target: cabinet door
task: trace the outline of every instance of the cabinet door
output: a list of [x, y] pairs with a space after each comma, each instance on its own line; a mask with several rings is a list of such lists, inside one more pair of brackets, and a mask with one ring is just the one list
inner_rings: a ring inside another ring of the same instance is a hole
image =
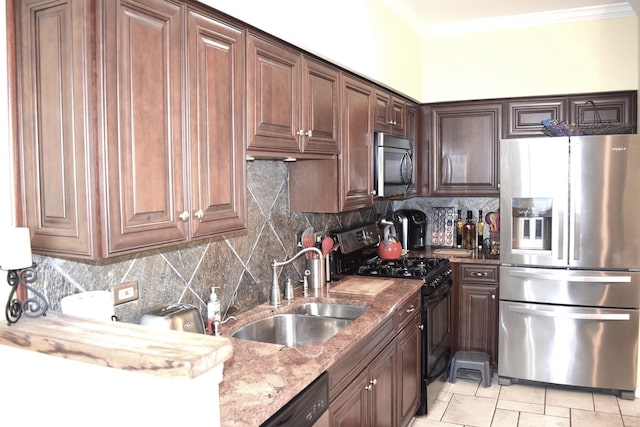
[[[607, 93], [599, 95], [597, 94], [581, 96], [573, 96], [569, 98], [570, 114], [570, 121], [575, 124], [582, 125], [591, 125], [601, 123], [631, 123], [636, 121], [636, 115], [635, 108], [637, 96], [635, 92], [625, 92], [623, 93]], [[592, 104], [587, 101], [592, 101], [595, 105]]]
[[302, 101], [302, 129], [304, 133], [302, 137], [305, 152], [313, 152], [334, 154], [339, 152], [339, 140], [340, 118], [339, 111], [340, 77], [339, 70], [309, 59], [304, 58], [303, 62]]
[[345, 75], [343, 79], [342, 96], [342, 145], [340, 161], [340, 210], [358, 209], [373, 206], [373, 196], [372, 192], [373, 178], [373, 118], [374, 96], [373, 88], [364, 82]]
[[432, 145], [432, 165], [431, 194], [435, 196], [445, 195], [486, 196], [495, 196], [499, 195], [498, 184], [498, 154], [501, 131], [502, 103], [466, 103], [462, 105], [451, 104], [431, 107]]
[[370, 377], [369, 384], [366, 389], [370, 395], [371, 403], [371, 422], [367, 425], [378, 427], [386, 427], [396, 425], [396, 407], [395, 403], [397, 394], [396, 385], [396, 352], [395, 343], [390, 343], [372, 362], [369, 369], [370, 373]]
[[329, 409], [330, 417], [330, 425], [333, 427], [365, 427], [370, 425], [368, 421], [369, 403], [369, 391], [365, 388], [370, 386], [369, 371], [366, 369], [358, 375], [331, 404]]
[[105, 170], [107, 254], [114, 254], [161, 244], [185, 241], [185, 224], [178, 215], [186, 209], [183, 168], [182, 123], [182, 10], [179, 5], [164, 0], [105, 0], [103, 6], [105, 15], [104, 40], [104, 88], [103, 97], [105, 128], [103, 146]]
[[416, 414], [419, 404], [420, 395], [421, 377], [421, 322], [420, 315], [415, 315], [408, 326], [399, 333], [397, 340], [397, 364], [398, 368], [397, 381], [398, 396], [397, 404], [399, 420], [399, 425], [403, 427], [408, 425]]
[[245, 165], [242, 133], [244, 57], [244, 34], [241, 30], [189, 9], [187, 19], [188, 32], [187, 45], [187, 61], [189, 97], [189, 113], [185, 116], [189, 121], [189, 135], [191, 163], [191, 237], [200, 237], [243, 228], [246, 222], [245, 195]]
[[92, 92], [94, 73], [92, 30], [93, 3], [89, 1], [44, 1], [24, 0], [16, 3], [16, 51], [18, 90], [20, 168], [23, 191], [26, 226], [30, 228], [32, 235], [31, 245], [34, 252], [86, 258], [93, 258], [98, 250], [95, 201], [96, 175], [93, 166], [95, 129]]
[[392, 134], [403, 137], [407, 137], [406, 112], [406, 107], [405, 102], [401, 99], [396, 97], [385, 91], [380, 90], [376, 90], [375, 105], [375, 130]]
[[568, 115], [566, 98], [560, 97], [557, 98], [549, 97], [537, 98], [512, 100], [507, 102], [507, 121], [505, 133], [505, 138], [512, 138], [544, 136], [542, 121], [546, 119], [555, 119], [559, 121], [567, 121]]
[[260, 150], [276, 150], [294, 152], [300, 152], [302, 138], [297, 135], [300, 128], [300, 98], [301, 55], [273, 42], [265, 40], [250, 33], [247, 40], [247, 109], [248, 135], [248, 148]]
[[460, 284], [460, 293], [459, 310], [460, 320], [459, 329], [458, 350], [475, 351], [485, 352], [490, 355], [491, 363], [495, 365], [497, 361], [498, 302], [498, 286], [494, 285], [471, 283], [464, 283]]

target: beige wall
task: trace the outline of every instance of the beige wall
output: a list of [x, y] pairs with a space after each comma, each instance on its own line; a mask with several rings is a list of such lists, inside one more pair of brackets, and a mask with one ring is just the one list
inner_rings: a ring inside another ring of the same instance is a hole
[[625, 17], [500, 31], [426, 40], [423, 49], [423, 93], [421, 97], [424, 102], [536, 95], [625, 90], [636, 90], [638, 86], [638, 16]]
[[201, 0], [206, 4], [240, 19], [250, 24], [357, 73], [384, 84], [404, 94], [419, 100], [422, 93], [421, 63], [420, 58], [421, 42], [417, 34], [395, 16], [391, 10], [380, 0], [326, 0], [322, 2], [302, 2], [298, 0], [246, 0], [240, 1], [218, 0]]

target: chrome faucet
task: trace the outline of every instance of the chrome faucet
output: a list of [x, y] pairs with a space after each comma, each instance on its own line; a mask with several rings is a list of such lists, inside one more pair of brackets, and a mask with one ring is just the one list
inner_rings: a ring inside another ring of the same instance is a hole
[[[280, 288], [276, 268], [279, 267], [284, 266], [292, 262], [300, 256], [305, 253], [310, 252], [316, 252], [319, 256], [320, 261], [322, 261], [323, 257], [322, 251], [315, 247], [307, 247], [298, 252], [295, 256], [288, 260], [280, 262], [275, 260], [271, 261], [271, 266], [273, 270], [272, 281], [272, 286], [270, 300], [270, 305], [277, 307], [281, 305], [281, 301]], [[322, 262], [319, 263], [322, 265]]]

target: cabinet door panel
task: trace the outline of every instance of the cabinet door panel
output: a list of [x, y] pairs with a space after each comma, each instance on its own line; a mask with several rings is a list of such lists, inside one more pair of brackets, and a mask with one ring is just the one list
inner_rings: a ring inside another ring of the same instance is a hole
[[460, 313], [459, 350], [487, 352], [491, 357], [491, 361], [494, 365], [497, 360], [497, 352], [498, 298], [496, 285], [480, 285], [463, 283], [460, 287]]
[[103, 147], [106, 153], [108, 234], [107, 251], [110, 254], [151, 245], [185, 240], [184, 222], [177, 215], [185, 209], [182, 162], [181, 83], [181, 45], [182, 41], [181, 8], [167, 1], [147, 0], [137, 1], [105, 1], [106, 15], [105, 45], [106, 89], [106, 139]]
[[[573, 96], [569, 98], [571, 122], [580, 125], [591, 125], [601, 123], [628, 123], [636, 121], [635, 107], [636, 103], [636, 97], [634, 93], [625, 92], [627, 93], [612, 93], [600, 95], [595, 94], [586, 96]], [[592, 100], [596, 108], [590, 103], [586, 103]]]
[[416, 315], [411, 322], [398, 336], [397, 347], [399, 375], [397, 376], [398, 380], [398, 397], [399, 425], [404, 426], [409, 425], [419, 406], [421, 380], [421, 344], [420, 315]]
[[311, 136], [304, 136], [304, 151], [308, 151], [332, 153], [338, 153], [339, 149], [339, 74], [338, 70], [305, 58], [303, 62], [303, 98], [302, 103], [304, 110], [302, 128], [305, 132], [311, 131]]
[[342, 107], [343, 118], [342, 123], [342, 148], [341, 177], [340, 181], [341, 187], [341, 210], [354, 209], [373, 206], [373, 197], [371, 193], [373, 177], [372, 171], [373, 163], [373, 121], [372, 117], [374, 94], [371, 87], [355, 79], [345, 76], [343, 80]]
[[396, 353], [395, 344], [391, 343], [376, 358], [372, 363], [370, 367], [370, 387], [369, 392], [371, 395], [371, 421], [370, 426], [381, 427], [392, 426], [396, 424], [396, 407], [395, 403], [396, 395], [396, 379], [395, 375], [396, 363]]
[[248, 143], [248, 148], [273, 150], [300, 151], [301, 145], [301, 139], [297, 134], [300, 124], [300, 89], [301, 55], [250, 34], [247, 41], [247, 86], [248, 90], [247, 119], [249, 128]]
[[330, 406], [330, 425], [333, 427], [362, 427], [369, 426], [368, 419], [369, 403], [368, 405], [369, 393], [365, 388], [369, 381], [368, 370], [365, 369], [362, 373], [357, 376], [334, 401]]
[[502, 104], [478, 104], [472, 105], [438, 106], [432, 107], [431, 123], [432, 127], [433, 160], [432, 179], [432, 195], [448, 195], [489, 196], [498, 194], [498, 149], [501, 130]]
[[544, 136], [543, 130], [542, 120], [549, 119], [555, 119], [559, 121], [567, 121], [567, 104], [565, 98], [546, 98], [511, 101], [507, 103], [507, 128], [505, 134], [505, 138], [511, 138], [537, 136]]
[[19, 88], [20, 131], [19, 135], [23, 169], [22, 174], [26, 221], [32, 233], [31, 245], [34, 252], [59, 254], [91, 258], [97, 249], [92, 236], [96, 222], [94, 204], [95, 183], [90, 160], [93, 155], [94, 130], [90, 86], [93, 80], [90, 31], [92, 10], [90, 2], [82, 1], [22, 1], [17, 4], [17, 52]]
[[192, 189], [191, 205], [193, 227], [190, 235], [200, 237], [244, 227], [246, 218], [244, 203], [244, 156], [242, 132], [243, 82], [243, 32], [239, 29], [231, 27], [192, 11], [188, 11], [188, 55], [190, 140]]

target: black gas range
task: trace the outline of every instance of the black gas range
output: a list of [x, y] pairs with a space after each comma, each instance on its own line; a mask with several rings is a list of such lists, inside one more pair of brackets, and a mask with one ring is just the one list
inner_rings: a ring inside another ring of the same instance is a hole
[[422, 290], [422, 378], [421, 403], [417, 414], [422, 415], [427, 413], [430, 405], [434, 402], [446, 376], [451, 356], [451, 304], [452, 272], [449, 260], [436, 258], [402, 257], [396, 260], [381, 259], [377, 254], [377, 247], [380, 241], [380, 230], [376, 224], [369, 224], [357, 228], [333, 234], [333, 238], [340, 246], [338, 250], [331, 254], [331, 275], [353, 275], [388, 278], [422, 279], [424, 283]]

